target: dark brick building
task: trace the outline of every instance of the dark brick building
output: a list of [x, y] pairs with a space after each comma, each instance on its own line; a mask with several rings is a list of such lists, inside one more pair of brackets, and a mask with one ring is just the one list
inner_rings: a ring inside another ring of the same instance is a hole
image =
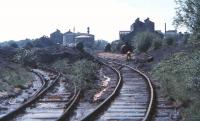
[[55, 43], [57, 43], [62, 44], [63, 40], [63, 35], [60, 31], [60, 30], [57, 29], [56, 31], [50, 34], [50, 39]]
[[150, 21], [148, 17], [145, 21], [144, 19], [144, 22], [140, 21], [138, 17], [133, 24], [131, 26], [130, 31], [120, 31], [119, 34], [120, 39], [124, 41], [128, 41], [132, 39], [138, 32], [145, 32], [143, 31], [155, 32], [154, 22]]

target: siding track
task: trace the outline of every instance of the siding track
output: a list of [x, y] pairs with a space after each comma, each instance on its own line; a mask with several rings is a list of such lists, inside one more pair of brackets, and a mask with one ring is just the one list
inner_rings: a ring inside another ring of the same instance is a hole
[[119, 73], [119, 70], [112, 67], [118, 74], [118, 81], [119, 83], [111, 96], [109, 97], [92, 112], [81, 120], [82, 121], [95, 121], [93, 120], [102, 121], [150, 121], [152, 117], [153, 107], [154, 109], [155, 97], [154, 90], [152, 84], [150, 80], [145, 74], [134, 68], [130, 66], [122, 64], [112, 61], [102, 60], [101, 58], [101, 61], [107, 65], [111, 65], [116, 66], [116, 65], [121, 66], [120, 71]]
[[44, 81], [42, 88], [31, 98], [23, 104], [20, 107], [6, 115], [0, 118], [1, 121], [53, 121], [60, 120], [62, 119], [64, 114], [68, 113], [68, 106], [69, 108], [79, 94], [74, 84], [74, 93], [72, 90], [72, 92], [66, 89], [65, 85], [68, 85], [67, 80], [64, 79], [60, 73], [54, 71], [49, 69], [45, 69], [45, 71], [38, 70], [33, 73], [37, 73], [40, 77], [40, 79]]

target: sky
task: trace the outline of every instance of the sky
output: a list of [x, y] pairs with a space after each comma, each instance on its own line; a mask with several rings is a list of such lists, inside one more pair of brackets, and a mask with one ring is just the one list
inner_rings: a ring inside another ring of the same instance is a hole
[[149, 17], [151, 21], [155, 22], [155, 29], [164, 31], [164, 23], [167, 22], [167, 30], [174, 29], [174, 27], [172, 24], [176, 6], [174, 0], [0, 0], [0, 42], [10, 40], [19, 40], [28, 38], [33, 39], [38, 38], [44, 35], [48, 36], [57, 29], [58, 29], [63, 33], [67, 32], [70, 28], [72, 31], [74, 27], [76, 32], [87, 32], [87, 27], [90, 27], [90, 32], [95, 35], [95, 39], [103, 39], [109, 41], [111, 41], [119, 39], [119, 30], [130, 30], [130, 25], [134, 23], [135, 19], [139, 17], [141, 21]]

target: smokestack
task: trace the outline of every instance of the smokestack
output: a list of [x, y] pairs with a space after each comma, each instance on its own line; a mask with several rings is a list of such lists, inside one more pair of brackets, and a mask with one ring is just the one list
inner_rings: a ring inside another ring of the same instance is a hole
[[165, 36], [166, 34], [166, 22], [165, 24]]
[[87, 33], [90, 34], [90, 29], [91, 28], [87, 27]]
[[73, 27], [73, 31], [75, 34], [75, 27]]

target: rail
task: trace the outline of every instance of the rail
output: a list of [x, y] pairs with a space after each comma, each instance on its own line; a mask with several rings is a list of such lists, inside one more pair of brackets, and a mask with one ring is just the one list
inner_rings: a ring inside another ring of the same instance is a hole
[[75, 107], [76, 103], [78, 103], [78, 102], [80, 98], [81, 90], [77, 90], [76, 84], [73, 82], [75, 88], [73, 97], [70, 99], [70, 100], [66, 105], [67, 108], [65, 109], [63, 115], [62, 113], [61, 118], [60, 116], [58, 120], [57, 118], [57, 121], [62, 121], [69, 117], [70, 113], [72, 112], [74, 107]]
[[39, 78], [43, 81], [41, 82], [45, 82], [40, 89], [41, 90], [38, 90], [36, 94], [30, 98], [30, 99], [14, 110], [8, 113], [4, 116], [0, 118], [0, 121], [8, 121], [14, 117], [16, 115], [22, 111], [28, 106], [36, 101], [45, 93], [53, 86], [60, 77], [60, 74], [58, 74], [57, 78], [53, 81], [51, 85], [47, 86], [46, 82], [43, 80], [45, 80], [44, 77], [41, 76], [41, 74], [37, 73], [36, 71], [35, 74], [36, 72], [39, 76], [40, 74]]
[[107, 105], [109, 105], [114, 98], [118, 95], [121, 87], [123, 83], [122, 82], [122, 77], [119, 71], [113, 67], [103, 62], [98, 60], [99, 62], [105, 65], [110, 68], [117, 73], [118, 77], [118, 81], [117, 85], [111, 95], [107, 98], [100, 104], [98, 106], [95, 110], [94, 108], [94, 111], [89, 114], [85, 117], [80, 120], [82, 121], [89, 121], [93, 120], [96, 115], [107, 107]]
[[[127, 67], [141, 75], [146, 81], [148, 85], [150, 96], [149, 102], [148, 105], [147, 110], [143, 119], [141, 120], [144, 121], [148, 121], [152, 120], [152, 118], [154, 111], [156, 101], [155, 100], [155, 94], [152, 82], [151, 81], [149, 78], [149, 77], [139, 70], [132, 67], [128, 65], [119, 63], [117, 62], [112, 61], [112, 62], [118, 64], [116, 65], [120, 65], [124, 67]], [[118, 73], [118, 83], [115, 89], [111, 95], [104, 101], [92, 112], [86, 116], [82, 119], [80, 120], [83, 121], [90, 121], [94, 120], [95, 116], [99, 113], [102, 112], [103, 109], [111, 103], [112, 99], [116, 96], [119, 91], [121, 86], [122, 86], [122, 80], [120, 72], [116, 69], [112, 67], [107, 64], [106, 64], [102, 61], [99, 60], [102, 60], [102, 59], [99, 59], [95, 58], [96, 61], [99, 61], [99, 62], [104, 64], [111, 68]], [[103, 59], [104, 60], [105, 62], [105, 59]]]
[[152, 120], [153, 113], [155, 106], [156, 101], [155, 98], [156, 98], [155, 95], [156, 97], [152, 82], [151, 81], [148, 76], [139, 70], [132, 67], [128, 65], [122, 64], [117, 62], [113, 62], [119, 65], [125, 66], [140, 74], [146, 81], [148, 85], [150, 93], [150, 98], [148, 107], [145, 115], [142, 121], [148, 121]]

